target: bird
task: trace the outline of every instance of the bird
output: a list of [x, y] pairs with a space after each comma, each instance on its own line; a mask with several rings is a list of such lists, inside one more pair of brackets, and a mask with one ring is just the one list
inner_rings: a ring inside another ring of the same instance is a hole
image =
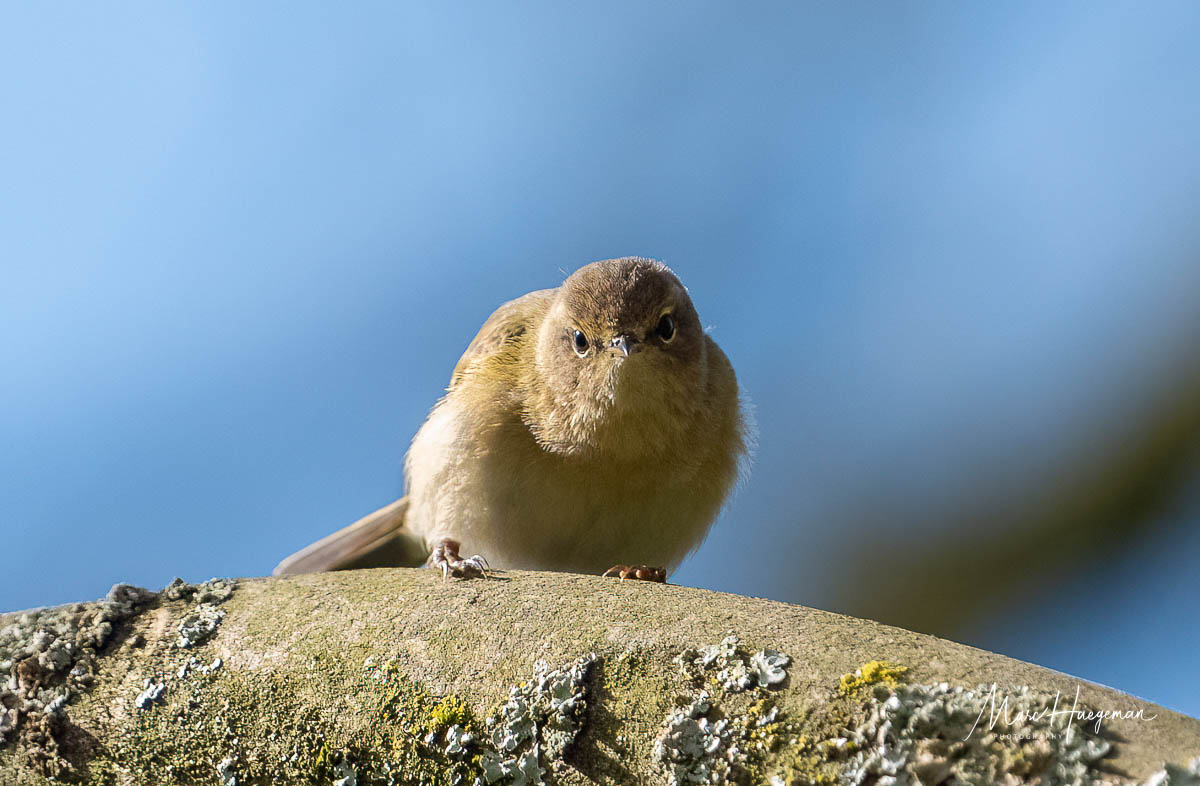
[[454, 367], [448, 388], [415, 435], [405, 460], [406, 495], [283, 560], [273, 571], [276, 576], [370, 567], [430, 565], [447, 577], [477, 578], [495, 569], [564, 571], [662, 582], [701, 543], [746, 468], [752, 439], [751, 420], [730, 361], [704, 328], [686, 288], [664, 262], [626, 256], [583, 265], [556, 287], [535, 291], [503, 304], [488, 318]]

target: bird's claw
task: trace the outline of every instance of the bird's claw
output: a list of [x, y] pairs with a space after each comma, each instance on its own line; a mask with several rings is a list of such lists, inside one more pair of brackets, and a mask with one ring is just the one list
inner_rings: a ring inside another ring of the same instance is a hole
[[606, 576], [618, 576], [622, 582], [627, 578], [662, 583], [666, 583], [666, 568], [641, 565], [615, 565], [601, 575]]
[[475, 555], [465, 558], [459, 555], [460, 542], [448, 538], [440, 541], [434, 548], [429, 559], [430, 565], [441, 569], [444, 581], [450, 577], [472, 578], [481, 577], [486, 578], [487, 561], [481, 555]]

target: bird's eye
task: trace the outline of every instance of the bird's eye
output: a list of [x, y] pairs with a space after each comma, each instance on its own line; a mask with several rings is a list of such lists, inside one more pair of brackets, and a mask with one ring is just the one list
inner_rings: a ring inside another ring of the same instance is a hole
[[575, 350], [578, 355], [582, 357], [587, 352], [589, 345], [587, 338], [581, 331], [577, 330], [574, 332], [573, 341]]
[[664, 314], [661, 318], [657, 326], [656, 331], [659, 337], [665, 342], [669, 342], [675, 337], [675, 324], [671, 314]]

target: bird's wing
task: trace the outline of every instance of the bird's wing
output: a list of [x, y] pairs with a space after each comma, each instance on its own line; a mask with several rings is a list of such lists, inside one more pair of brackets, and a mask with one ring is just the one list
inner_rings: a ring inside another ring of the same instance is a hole
[[312, 544], [283, 560], [273, 571], [274, 575], [290, 575], [315, 572], [377, 567], [417, 567], [424, 564], [428, 554], [424, 540], [404, 528], [408, 497], [402, 498], [366, 516], [352, 524]]
[[489, 317], [469, 345], [455, 367], [449, 388], [453, 389], [461, 380], [473, 364], [497, 355], [504, 351], [529, 330], [539, 323], [554, 293], [555, 289], [545, 289], [532, 292], [503, 304]]
[[[404, 527], [408, 498], [404, 497], [284, 559], [274, 570], [274, 575], [289, 575], [314, 572], [386, 566], [420, 566], [426, 562], [428, 551], [423, 539]], [[461, 357], [453, 372], [450, 389], [458, 385], [471, 368], [490, 361], [499, 361], [532, 326], [539, 324], [555, 290], [547, 289], [532, 292], [501, 305], [487, 320]]]

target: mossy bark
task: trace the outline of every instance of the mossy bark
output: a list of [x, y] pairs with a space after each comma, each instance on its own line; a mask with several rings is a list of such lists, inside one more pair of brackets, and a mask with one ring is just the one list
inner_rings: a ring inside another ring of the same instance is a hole
[[[839, 688], [843, 676], [874, 660], [903, 666], [906, 683], [1023, 686], [1087, 706], [1141, 717], [1107, 719], [1101, 736], [1114, 743], [1095, 775], [1113, 782], [1141, 782], [1164, 766], [1200, 755], [1200, 722], [1110, 689], [988, 652], [883, 625], [787, 604], [687, 588], [564, 574], [504, 572], [484, 580], [444, 581], [434, 570], [378, 569], [243, 581], [220, 607], [224, 614], [213, 636], [194, 647], [180, 648], [178, 625], [195, 603], [159, 594], [118, 627], [98, 658], [95, 679], [87, 690], [75, 690], [53, 729], [62, 780], [95, 783], [466, 783], [487, 778], [485, 749], [496, 728], [485, 723], [521, 684], [530, 684], [538, 660], [562, 669], [593, 653], [585, 668], [586, 704], [578, 713], [577, 735], [553, 761], [541, 747], [542, 778], [551, 783], [667, 783], [670, 777], [656, 744], [670, 715], [701, 689], [720, 694], [719, 680], [687, 673], [676, 659], [685, 650], [716, 644], [733, 632], [747, 651], [774, 649], [792, 656], [784, 684], [724, 695], [723, 717], [744, 725], [743, 759], [719, 776], [739, 783], [836, 779], [839, 741], [861, 712], [863, 698]], [[47, 769], [16, 734], [0, 752], [0, 784], [45, 783]], [[478, 744], [462, 753], [448, 743], [449, 726], [470, 733]], [[143, 698], [147, 679], [166, 688], [156, 700]], [[768, 705], [774, 708], [770, 725], [761, 720]], [[496, 783], [522, 782], [510, 773]], [[17, 618], [4, 614], [0, 629]]]

